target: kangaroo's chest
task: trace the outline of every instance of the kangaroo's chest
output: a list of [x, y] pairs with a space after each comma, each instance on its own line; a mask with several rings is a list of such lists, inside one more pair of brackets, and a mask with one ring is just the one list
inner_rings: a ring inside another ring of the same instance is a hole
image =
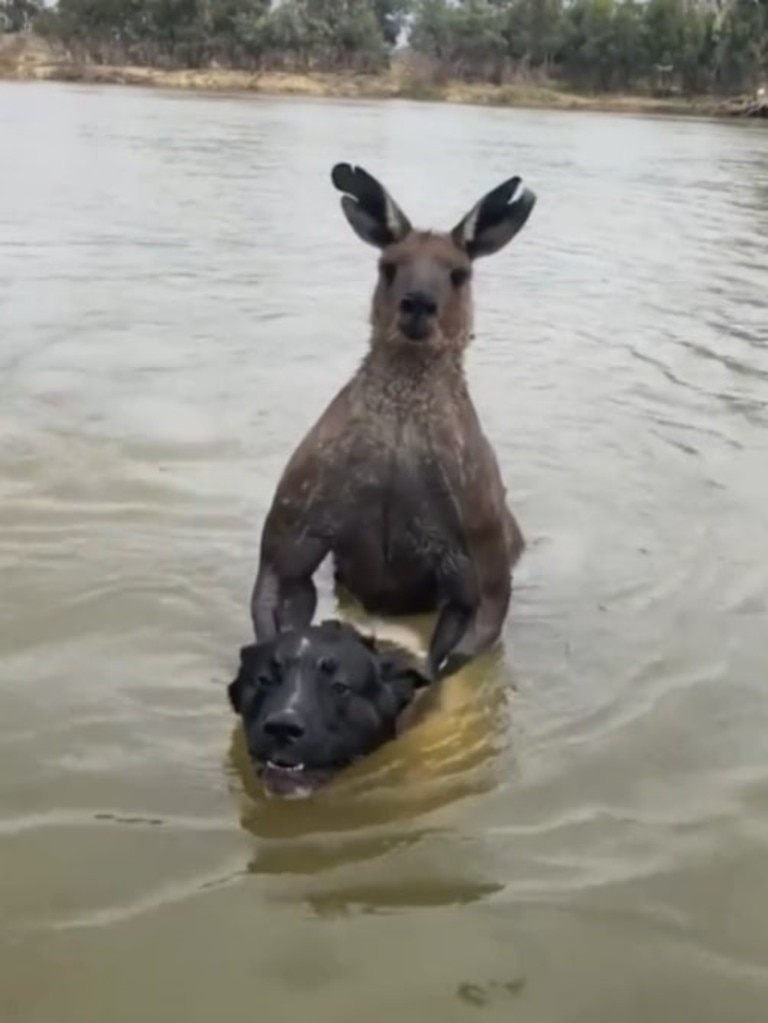
[[349, 447], [344, 470], [345, 506], [340, 538], [343, 546], [363, 544], [376, 559], [387, 565], [399, 564], [406, 570], [409, 561], [420, 562], [440, 557], [447, 545], [455, 544], [461, 532], [457, 511], [457, 488], [460, 484], [461, 474], [456, 453], [429, 424], [400, 419], [389, 423], [375, 436], [368, 436]]

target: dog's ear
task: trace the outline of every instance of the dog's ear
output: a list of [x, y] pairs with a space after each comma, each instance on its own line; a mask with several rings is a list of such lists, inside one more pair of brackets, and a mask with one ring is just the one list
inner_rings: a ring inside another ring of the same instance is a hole
[[265, 644], [254, 643], [241, 647], [239, 653], [239, 666], [237, 675], [229, 684], [227, 688], [227, 694], [232, 709], [236, 714], [240, 712], [242, 704], [242, 692], [243, 686], [248, 677], [253, 671], [264, 650]]
[[377, 642], [375, 636], [357, 632], [357, 638], [367, 649], [373, 653], [379, 653], [379, 647]]
[[424, 675], [412, 664], [400, 657], [392, 656], [381, 657], [380, 664], [380, 675], [382, 682], [386, 688], [393, 696], [397, 705], [397, 714], [409, 705], [417, 691], [430, 685], [430, 680]]

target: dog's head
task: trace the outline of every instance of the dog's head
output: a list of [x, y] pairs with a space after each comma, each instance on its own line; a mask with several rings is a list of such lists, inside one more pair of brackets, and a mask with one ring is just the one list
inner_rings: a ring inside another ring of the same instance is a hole
[[299, 630], [285, 631], [264, 642], [241, 648], [239, 672], [227, 689], [232, 708], [242, 719], [249, 756], [268, 793], [292, 798], [309, 794], [344, 768], [373, 751], [395, 736], [399, 716], [410, 704], [417, 690], [429, 684], [403, 653], [385, 651], [372, 639], [361, 635], [353, 626], [337, 621], [328, 621]]

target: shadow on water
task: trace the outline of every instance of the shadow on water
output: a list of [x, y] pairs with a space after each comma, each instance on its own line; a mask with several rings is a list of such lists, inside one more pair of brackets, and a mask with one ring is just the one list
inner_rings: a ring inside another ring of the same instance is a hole
[[[501, 761], [508, 772], [510, 754], [508, 701], [513, 687], [508, 670], [501, 670], [498, 654], [488, 654], [454, 676], [426, 698], [416, 718], [396, 739], [345, 772], [306, 801], [285, 801], [267, 797], [249, 762], [244, 736], [239, 722], [232, 731], [227, 761], [229, 788], [238, 805], [241, 826], [256, 842], [246, 871], [267, 880], [291, 882], [285, 897], [295, 899], [298, 883], [302, 900], [317, 916], [340, 915], [351, 910], [373, 912], [404, 907], [453, 905], [476, 901], [501, 890], [502, 885], [464, 870], [442, 878], [418, 869], [411, 880], [402, 870], [381, 870], [381, 861], [387, 858], [418, 858], [423, 850], [451, 834], [456, 807], [491, 793], [498, 785]], [[369, 878], [365, 876], [365, 865], [377, 861], [380, 867]], [[401, 630], [387, 622], [387, 633]]]

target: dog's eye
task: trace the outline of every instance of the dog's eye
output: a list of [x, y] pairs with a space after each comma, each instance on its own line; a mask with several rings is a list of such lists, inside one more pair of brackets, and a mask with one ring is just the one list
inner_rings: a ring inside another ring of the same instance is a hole
[[332, 658], [328, 657], [324, 657], [319, 660], [318, 665], [319, 670], [324, 674], [329, 676], [334, 674], [338, 667], [337, 662]]
[[332, 688], [335, 693], [341, 696], [346, 696], [351, 693], [351, 689], [347, 684], [340, 680], [335, 680], [332, 684]]
[[451, 281], [454, 287], [458, 289], [467, 282], [470, 276], [470, 272], [467, 268], [459, 267], [451, 270], [450, 275]]
[[273, 674], [263, 672], [255, 676], [255, 680], [257, 688], [269, 688], [277, 684], [278, 678]]

